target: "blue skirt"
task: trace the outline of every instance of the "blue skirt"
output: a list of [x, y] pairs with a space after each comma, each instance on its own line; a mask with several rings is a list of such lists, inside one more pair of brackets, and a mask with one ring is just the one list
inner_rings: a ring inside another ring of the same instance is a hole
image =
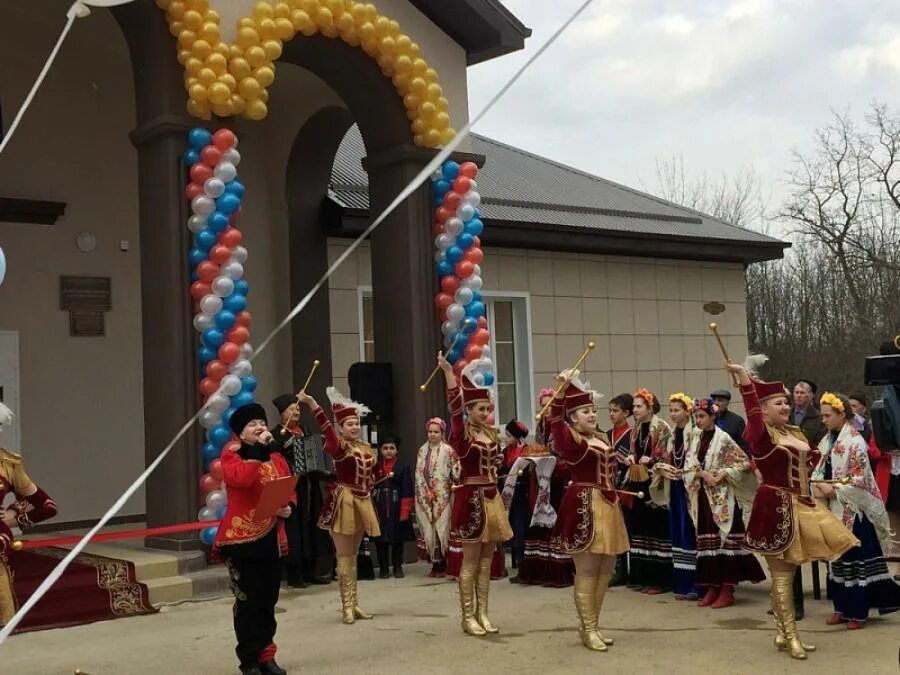
[[697, 555], [696, 536], [695, 528], [690, 516], [685, 485], [682, 481], [670, 481], [670, 506], [669, 510], [673, 565], [673, 593], [677, 596], [697, 595], [698, 591], [695, 585]]
[[892, 578], [883, 555], [874, 527], [868, 519], [860, 515], [854, 520], [853, 533], [861, 542], [860, 546], [852, 548], [836, 561], [830, 564], [828, 579], [828, 591], [834, 605], [835, 612], [841, 614], [846, 621], [865, 622], [871, 609], [877, 609], [881, 615], [900, 610], [900, 586]]

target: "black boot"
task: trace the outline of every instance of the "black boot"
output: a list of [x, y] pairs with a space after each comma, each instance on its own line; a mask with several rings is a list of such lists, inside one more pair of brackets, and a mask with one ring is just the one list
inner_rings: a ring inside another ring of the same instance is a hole
[[301, 563], [302, 574], [305, 581], [311, 584], [318, 585], [326, 585], [330, 583], [332, 579], [329, 577], [320, 576], [316, 574], [314, 558], [304, 558]]
[[626, 585], [627, 581], [627, 559], [625, 554], [621, 554], [617, 556], [614, 574], [609, 584], [610, 587]]
[[388, 559], [388, 544], [379, 542], [377, 542], [376, 545], [378, 564], [380, 569], [379, 578], [382, 579], [386, 579], [390, 578], [390, 575]]
[[265, 675], [258, 664], [254, 664], [252, 665], [244, 666], [240, 666], [240, 671], [242, 675]]
[[403, 556], [403, 551], [404, 547], [402, 543], [391, 544], [391, 550], [393, 570], [393, 576], [396, 578], [404, 578], [405, 576], [402, 568]]
[[266, 675], [287, 675], [287, 671], [279, 666], [274, 660], [272, 660], [261, 664], [260, 670]]
[[287, 585], [292, 588], [306, 588], [310, 585], [303, 579], [302, 566], [300, 563], [291, 563], [286, 566]]
[[805, 614], [804, 605], [804, 597], [802, 581], [802, 569], [799, 565], [793, 579], [793, 591], [795, 610], [795, 619], [799, 621], [803, 619]]

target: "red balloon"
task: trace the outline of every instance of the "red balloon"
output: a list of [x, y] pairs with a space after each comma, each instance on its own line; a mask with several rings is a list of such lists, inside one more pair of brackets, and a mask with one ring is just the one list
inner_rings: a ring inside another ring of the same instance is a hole
[[466, 359], [470, 361], [475, 360], [481, 357], [483, 347], [479, 344], [473, 344], [471, 341], [466, 347], [464, 351], [464, 355]]
[[462, 279], [471, 276], [474, 271], [474, 264], [470, 261], [464, 259], [456, 264], [455, 270], [458, 277]]
[[488, 323], [486, 317], [482, 316], [478, 318], [477, 323], [477, 327], [480, 328], [487, 328]]
[[242, 240], [242, 234], [240, 230], [233, 227], [228, 227], [220, 233], [219, 238], [220, 243], [230, 248], [234, 248], [240, 244]]
[[240, 346], [232, 342], [226, 342], [219, 348], [218, 355], [220, 360], [225, 363], [228, 364], [234, 363], [240, 356]]
[[231, 255], [231, 249], [222, 244], [215, 244], [210, 250], [210, 258], [213, 262], [221, 265], [222, 264], [227, 263]]
[[447, 320], [447, 316], [446, 309], [441, 309], [439, 312], [439, 317], [441, 322], [443, 322]]
[[197, 266], [196, 271], [200, 281], [206, 282], [210, 282], [218, 276], [220, 272], [220, 266], [210, 261], [203, 261]]
[[452, 188], [454, 192], [463, 195], [471, 190], [471, 179], [465, 176], [459, 175], [453, 182]]
[[437, 221], [442, 223], [454, 215], [454, 211], [451, 210], [441, 205], [436, 211], [436, 217]]
[[190, 170], [190, 175], [193, 182], [202, 185], [210, 178], [213, 177], [213, 169], [208, 165], [201, 163], [197, 163], [192, 166]]
[[461, 358], [454, 364], [453, 369], [458, 378], [463, 369], [468, 365], [468, 361], [464, 358]]
[[191, 182], [186, 186], [185, 193], [187, 199], [192, 200], [196, 197], [204, 194], [203, 186], [193, 182]]
[[212, 145], [208, 145], [201, 150], [201, 160], [206, 166], [213, 167], [221, 161], [222, 153], [219, 149]]
[[201, 281], [197, 281], [192, 284], [190, 290], [191, 296], [196, 300], [200, 300], [207, 295], [211, 293], [211, 289], [210, 284]]
[[451, 304], [454, 302], [453, 296], [448, 293], [443, 292], [436, 295], [435, 300], [436, 307], [440, 310], [444, 310]]
[[226, 339], [240, 346], [250, 340], [250, 331], [245, 327], [237, 326], [226, 332]]
[[222, 449], [222, 452], [236, 452], [240, 449], [241, 445], [239, 441], [233, 440], [225, 444]]
[[234, 222], [235, 221], [240, 217], [241, 213], [241, 209], [239, 206], [239, 208], [228, 216], [230, 222]]
[[458, 209], [462, 202], [462, 198], [460, 194], [456, 192], [450, 191], [445, 195], [443, 203], [445, 208], [455, 212], [457, 208]]
[[228, 366], [218, 359], [214, 359], [207, 364], [206, 371], [207, 378], [216, 382], [217, 384], [228, 372]]
[[474, 237], [473, 235], [473, 247], [476, 247], [481, 248], [481, 241], [479, 236], [475, 235]]
[[220, 459], [215, 459], [210, 463], [209, 470], [209, 475], [214, 479], [221, 482], [224, 478], [224, 471]]
[[490, 339], [490, 335], [488, 331], [484, 328], [477, 328], [471, 335], [469, 339], [471, 344], [475, 344], [481, 346], [488, 344]]
[[252, 319], [252, 314], [248, 311], [244, 310], [239, 313], [236, 318], [236, 326], [242, 326], [248, 328], [250, 327]]
[[484, 254], [482, 249], [473, 246], [467, 250], [464, 255], [464, 259], [474, 264], [481, 264], [484, 259]]
[[478, 168], [476, 164], [472, 162], [465, 162], [460, 165], [460, 175], [472, 179], [476, 177], [478, 172]]
[[200, 481], [200, 491], [202, 495], [205, 495], [221, 488], [221, 480], [217, 480], [209, 474], [204, 474]]
[[460, 280], [454, 275], [446, 275], [441, 280], [441, 288], [445, 293], [449, 294], [453, 294], [460, 286]]
[[199, 391], [206, 397], [210, 396], [212, 394], [218, 389], [219, 385], [218, 381], [215, 381], [208, 377], [204, 377], [200, 382], [198, 386]]
[[235, 134], [230, 130], [226, 128], [223, 128], [216, 131], [213, 135], [213, 143], [214, 147], [223, 152], [234, 147], [236, 140]]
[[485, 423], [489, 426], [494, 426], [495, 424], [495, 417], [492, 412], [488, 417]]
[[443, 224], [439, 222], [435, 222], [433, 226], [433, 236], [437, 237], [439, 235], [445, 232]]

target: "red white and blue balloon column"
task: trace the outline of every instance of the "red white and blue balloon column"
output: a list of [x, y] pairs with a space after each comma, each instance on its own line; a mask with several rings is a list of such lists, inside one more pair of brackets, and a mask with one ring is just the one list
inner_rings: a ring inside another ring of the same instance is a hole
[[446, 354], [457, 375], [470, 363], [476, 363], [475, 385], [491, 387], [494, 382], [486, 309], [481, 293], [483, 283], [480, 266], [484, 259], [479, 236], [484, 228], [478, 208], [481, 202], [475, 179], [479, 169], [472, 161], [461, 164], [447, 160], [432, 178], [435, 210], [434, 230], [436, 251], [435, 257], [437, 273], [440, 279], [440, 291], [434, 300], [440, 316], [445, 348], [455, 347]]
[[[206, 440], [202, 450], [205, 472], [199, 486], [206, 504], [198, 512], [198, 520], [211, 522], [221, 520], [227, 499], [219, 457], [224, 449], [237, 449], [239, 445], [227, 423], [235, 409], [253, 401], [257, 384], [250, 361], [253, 349], [249, 341], [251, 316], [246, 309], [249, 286], [243, 276], [248, 251], [241, 245], [242, 233], [236, 226], [245, 189], [237, 177], [237, 167], [241, 159], [234, 132], [223, 128], [212, 134], [204, 128], [195, 128], [188, 133], [189, 148], [183, 156], [191, 177], [185, 193], [191, 204], [192, 213], [187, 224], [194, 236], [189, 258], [192, 274], [191, 295], [195, 302], [194, 326], [200, 335], [198, 354], [200, 369], [199, 389], [204, 401], [199, 421], [206, 430]], [[200, 539], [209, 545], [213, 542], [218, 527], [212, 525], [200, 532]]]

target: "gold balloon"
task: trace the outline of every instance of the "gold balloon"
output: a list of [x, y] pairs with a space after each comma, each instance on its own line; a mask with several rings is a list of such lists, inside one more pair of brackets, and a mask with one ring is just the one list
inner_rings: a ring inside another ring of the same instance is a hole
[[416, 134], [415, 136], [414, 134], [414, 144], [419, 147], [424, 147], [425, 145], [425, 140], [424, 135], [420, 134]]
[[367, 12], [364, 4], [360, 3], [351, 4], [350, 13], [356, 25], [360, 26], [367, 21]]
[[228, 87], [230, 94], [237, 90], [237, 80], [231, 73], [226, 73], [218, 77], [218, 81]]
[[342, 31], [341, 36], [342, 40], [351, 46], [356, 47], [360, 46], [361, 41], [356, 32], [355, 29], [351, 29], [348, 31]]
[[213, 47], [213, 53], [220, 54], [228, 61], [232, 56], [232, 51], [227, 43], [220, 42]]
[[212, 110], [217, 116], [224, 117], [232, 115], [233, 111], [230, 96], [225, 103], [219, 104], [212, 104], [211, 106]]
[[184, 50], [185, 49], [189, 50], [194, 41], [197, 39], [197, 34], [190, 30], [185, 29], [178, 35], [177, 39], [179, 47]]
[[244, 98], [236, 94], [232, 96], [232, 106], [233, 114], [238, 115], [242, 114], [246, 107], [246, 102]]
[[238, 91], [240, 95], [246, 99], [254, 99], [258, 98], [262, 87], [258, 80], [251, 76], [251, 77], [242, 78], [238, 84]]
[[267, 89], [262, 89], [259, 96], [258, 100], [259, 100], [265, 103], [268, 103], [270, 97], [269, 92]]
[[438, 75], [437, 71], [430, 67], [426, 69], [426, 70], [423, 76], [426, 81], [430, 83], [438, 83]]
[[277, 31], [274, 19], [270, 19], [266, 18], [258, 22], [258, 32], [262, 41], [273, 39], [277, 37]]
[[410, 90], [414, 93], [422, 97], [427, 91], [428, 86], [424, 78], [418, 77], [413, 77], [410, 82]]
[[412, 122], [411, 127], [415, 134], [422, 134], [426, 132], [429, 128], [428, 124], [425, 120], [420, 117], [416, 117]]
[[425, 134], [425, 141], [428, 147], [434, 147], [440, 144], [441, 138], [441, 132], [433, 128], [428, 130]]
[[427, 119], [431, 119], [437, 112], [436, 106], [433, 102], [429, 101], [424, 101], [419, 107], [419, 113], [422, 118]]
[[251, 120], [258, 121], [264, 119], [267, 115], [268, 110], [266, 103], [258, 99], [248, 101], [243, 114], [244, 117]]
[[218, 45], [221, 39], [221, 35], [220, 28], [217, 24], [210, 21], [203, 24], [199, 32], [199, 37], [207, 41], [211, 44]]
[[298, 30], [303, 30], [303, 28], [313, 24], [313, 22], [309, 15], [304, 11], [300, 9], [294, 9], [291, 14], [291, 20], [294, 27]]
[[439, 111], [447, 111], [449, 108], [449, 102], [446, 98], [442, 96], [435, 101], [435, 103]]
[[253, 8], [253, 16], [259, 21], [265, 19], [270, 19], [275, 17], [274, 8], [268, 2], [257, 2]]
[[186, 10], [186, 6], [184, 2], [180, 0], [174, 0], [169, 4], [168, 13], [172, 18], [173, 20], [182, 21], [184, 14]]
[[212, 69], [204, 67], [197, 74], [197, 76], [201, 84], [202, 84], [208, 88], [211, 84], [217, 80], [216, 73]]
[[375, 57], [378, 51], [378, 43], [377, 38], [373, 37], [374, 38], [363, 39], [361, 42], [362, 49], [366, 52], [366, 54], [372, 57]]
[[262, 47], [268, 60], [273, 61], [277, 60], [282, 55], [282, 43], [278, 40], [267, 40], [263, 42]]
[[353, 16], [348, 12], [343, 12], [334, 15], [337, 17], [335, 23], [341, 32], [345, 33], [355, 29], [355, 24]]
[[260, 42], [260, 38], [259, 34], [255, 28], [247, 27], [243, 27], [238, 30], [238, 33], [236, 39], [237, 44], [245, 51], [251, 47], [258, 45]]
[[221, 106], [227, 103], [230, 105], [231, 96], [231, 92], [225, 84], [221, 82], [214, 82], [208, 89], [208, 99], [212, 104]]
[[253, 46], [246, 50], [245, 57], [250, 66], [255, 69], [267, 63], [268, 61], [266, 54], [262, 47], [258, 46]]
[[401, 54], [395, 58], [394, 66], [397, 71], [403, 73], [407, 73], [411, 72], [412, 68], [412, 61], [407, 55]]
[[212, 53], [205, 59], [206, 66], [211, 69], [220, 77], [227, 72], [228, 62], [225, 57], [218, 53]]
[[291, 11], [291, 5], [287, 2], [277, 2], [274, 6], [274, 16], [276, 19], [281, 18], [289, 18]]
[[417, 110], [421, 103], [421, 99], [418, 95], [414, 94], [407, 94], [403, 100], [405, 107], [409, 110]]
[[410, 80], [409, 75], [400, 73], [395, 73], [392, 78], [395, 88], [402, 94], [408, 91], [409, 87], [409, 82]]
[[393, 58], [391, 55], [382, 53], [377, 53], [376, 60], [384, 75], [389, 76], [393, 75]]
[[441, 131], [441, 145], [445, 145], [452, 141], [456, 134], [455, 130], [451, 128], [448, 128]]
[[254, 69], [253, 76], [263, 88], [266, 88], [274, 82], [275, 76], [274, 68], [269, 66], [264, 66]]
[[440, 131], [444, 129], [448, 128], [450, 120], [449, 115], [445, 112], [441, 111], [434, 116], [433, 127]]
[[192, 116], [201, 119], [209, 119], [210, 117], [209, 109], [205, 105], [198, 102], [193, 99], [189, 99], [187, 103], [187, 111]]
[[172, 0], [156, 0], [156, 3], [159, 8], [163, 10], [167, 10]]
[[200, 84], [194, 84], [188, 87], [188, 93], [190, 98], [200, 103], [206, 102], [208, 95], [207, 88]]
[[235, 44], [230, 44], [229, 49], [230, 59], [240, 58], [244, 58], [244, 50], [239, 46]]
[[326, 7], [322, 7], [320, 6], [315, 16], [315, 21], [320, 28], [329, 27], [334, 26], [334, 16], [330, 10]]
[[314, 17], [318, 10], [320, 5], [319, 0], [300, 0], [300, 8], [307, 13], [310, 17]]
[[330, 38], [335, 38], [339, 36], [340, 32], [337, 26], [333, 25], [323, 26], [320, 29], [322, 34]]
[[193, 56], [204, 61], [212, 52], [212, 46], [206, 40], [196, 39], [191, 46], [191, 49]]
[[177, 38], [177, 37], [184, 29], [183, 23], [179, 21], [172, 21], [170, 24], [169, 29], [172, 36]]
[[252, 68], [245, 58], [240, 57], [238, 58], [233, 58], [229, 63], [229, 72], [239, 81], [249, 76], [252, 72]]
[[344, 11], [344, 4], [343, 0], [325, 0], [325, 3], [324, 3], [334, 16], [337, 16]]
[[402, 53], [408, 53], [413, 43], [411, 39], [408, 35], [402, 34], [396, 38], [397, 46], [398, 51]]
[[393, 37], [388, 36], [381, 39], [379, 44], [380, 50], [383, 54], [390, 55], [394, 54], [396, 50], [396, 42]]
[[208, 22], [218, 26], [221, 20], [218, 12], [209, 8], [204, 15], [204, 19]]
[[390, 32], [391, 28], [390, 21], [387, 17], [379, 16], [375, 22], [376, 35], [380, 38], [386, 37]]
[[279, 17], [275, 19], [276, 33], [278, 39], [283, 41], [292, 39], [294, 36], [296, 31], [295, 27], [290, 18]]
[[187, 74], [196, 76], [204, 66], [204, 62], [196, 58], [192, 57], [188, 58], [184, 65]]
[[187, 29], [194, 31], [196, 31], [200, 29], [203, 23], [203, 16], [198, 12], [194, 10], [188, 10], [183, 14], [182, 21]]
[[375, 26], [370, 22], [364, 22], [356, 29], [362, 41], [371, 40], [375, 38], [376, 33]]
[[188, 49], [182, 49], [178, 51], [178, 58], [177, 56], [178, 61], [182, 66], [186, 65], [187, 61], [192, 57], [191, 51]]
[[256, 22], [253, 18], [247, 17], [242, 17], [238, 22], [238, 31], [242, 28], [251, 28], [255, 30], [256, 26]]

